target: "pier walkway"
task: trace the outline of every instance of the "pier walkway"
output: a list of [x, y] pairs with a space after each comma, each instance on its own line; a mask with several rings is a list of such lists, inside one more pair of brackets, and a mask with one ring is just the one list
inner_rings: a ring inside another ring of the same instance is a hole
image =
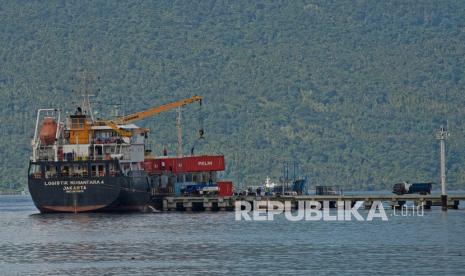
[[[255, 201], [271, 201], [290, 202], [295, 209], [299, 201], [314, 201], [323, 202], [328, 201], [334, 203], [338, 201], [349, 201], [353, 204], [358, 201], [363, 201], [365, 208], [370, 208], [374, 201], [380, 201], [385, 204], [389, 204], [392, 208], [400, 207], [407, 202], [412, 202], [417, 206], [423, 205], [427, 210], [433, 206], [441, 206], [441, 195], [420, 195], [416, 194], [400, 195], [378, 195], [375, 194], [371, 195], [312, 195], [290, 196], [234, 196], [230, 197], [198, 196], [164, 197], [162, 200], [163, 211], [229, 211], [234, 210], [236, 201], [246, 201], [251, 203]], [[448, 195], [448, 199], [447, 204], [450, 209], [458, 209], [461, 201], [465, 201], [465, 193], [458, 195]]]

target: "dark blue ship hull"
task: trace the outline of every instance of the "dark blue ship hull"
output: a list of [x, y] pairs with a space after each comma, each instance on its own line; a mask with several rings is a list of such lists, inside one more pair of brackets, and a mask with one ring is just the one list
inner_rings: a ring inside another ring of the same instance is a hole
[[[52, 177], [44, 177], [44, 174], [29, 175], [28, 184], [29, 190], [33, 201], [35, 205], [42, 213], [61, 212], [70, 212], [74, 213], [83, 212], [105, 212], [142, 211], [146, 210], [151, 200], [151, 195], [146, 175], [143, 171], [137, 171], [137, 173], [126, 175], [121, 174], [101, 176], [66, 176], [56, 175]], [[43, 162], [41, 163], [35, 163], [42, 166], [55, 164], [55, 162]]]

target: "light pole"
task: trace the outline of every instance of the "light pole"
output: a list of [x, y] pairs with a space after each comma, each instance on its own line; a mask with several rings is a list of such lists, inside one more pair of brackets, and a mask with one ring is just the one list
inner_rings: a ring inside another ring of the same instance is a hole
[[442, 211], [447, 211], [447, 203], [446, 178], [446, 169], [445, 148], [445, 141], [450, 135], [450, 134], [447, 130], [447, 129], [442, 126], [441, 127], [436, 136], [440, 143], [440, 170], [441, 192]]

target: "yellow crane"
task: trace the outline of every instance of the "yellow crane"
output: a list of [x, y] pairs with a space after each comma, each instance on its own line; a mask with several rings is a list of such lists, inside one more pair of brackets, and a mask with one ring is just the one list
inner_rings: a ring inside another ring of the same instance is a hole
[[119, 135], [123, 137], [131, 137], [132, 135], [132, 133], [121, 128], [115, 122], [111, 121], [104, 121], [105, 125], [106, 125], [116, 132]]
[[[153, 116], [163, 112], [171, 110], [175, 108], [181, 107], [191, 103], [198, 102], [202, 104], [202, 96], [193, 96], [193, 97], [181, 100], [163, 105], [155, 107], [142, 111], [128, 115], [119, 117], [112, 121], [103, 121], [107, 126], [111, 128], [120, 135], [124, 137], [131, 137], [132, 133], [121, 128], [117, 125], [127, 124]], [[203, 130], [201, 125], [201, 129], [199, 131], [201, 138], [203, 135]]]

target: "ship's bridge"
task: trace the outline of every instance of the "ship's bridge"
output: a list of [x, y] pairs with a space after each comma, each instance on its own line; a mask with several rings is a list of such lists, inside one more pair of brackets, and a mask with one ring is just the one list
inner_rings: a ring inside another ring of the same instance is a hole
[[65, 125], [61, 123], [57, 120], [60, 127], [56, 132], [56, 139], [48, 139], [52, 142], [48, 144], [41, 143], [37, 133], [33, 141], [34, 149], [33, 161], [43, 160], [56, 161], [102, 160], [110, 160], [117, 159], [125, 163], [139, 163], [144, 161], [145, 145], [145, 141], [149, 129], [141, 128], [134, 124], [125, 124], [117, 125], [118, 129], [131, 133], [129, 137], [122, 136], [113, 128], [107, 125], [97, 123], [92, 123], [86, 115], [70, 115]]
[[123, 139], [124, 142], [132, 144], [144, 144], [146, 136], [147, 130], [139, 127], [134, 124], [129, 124], [125, 125], [118, 125], [118, 128], [128, 131], [136, 135], [130, 137], [122, 137], [116, 134], [112, 128], [106, 125], [95, 125], [90, 128], [94, 133], [92, 142], [98, 144], [114, 143], [115, 139]]

